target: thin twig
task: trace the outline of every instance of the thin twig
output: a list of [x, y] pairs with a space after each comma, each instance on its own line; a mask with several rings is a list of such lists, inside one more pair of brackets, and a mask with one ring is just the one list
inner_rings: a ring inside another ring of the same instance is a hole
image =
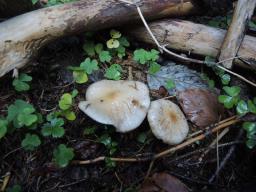
[[119, 162], [131, 162], [129, 163], [136, 162], [141, 162], [150, 161], [158, 159], [175, 152], [176, 151], [184, 148], [196, 142], [204, 139], [208, 134], [216, 132], [219, 130], [223, 129], [240, 121], [240, 119], [234, 119], [219, 125], [214, 128], [208, 133], [199, 135], [196, 137], [189, 139], [186, 141], [176, 146], [170, 148], [159, 153], [155, 155], [151, 158], [141, 158], [137, 157], [133, 158], [127, 158], [123, 157], [119, 158], [115, 158], [103, 156], [98, 157], [94, 159], [89, 160], [85, 160], [81, 161], [77, 160], [72, 161], [72, 164], [76, 164], [85, 165], [101, 162], [108, 158], [109, 159], [112, 161]]

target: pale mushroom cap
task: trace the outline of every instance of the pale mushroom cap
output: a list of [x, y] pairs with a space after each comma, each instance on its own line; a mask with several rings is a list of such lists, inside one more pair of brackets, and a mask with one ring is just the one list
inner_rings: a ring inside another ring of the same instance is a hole
[[132, 130], [136, 128], [142, 123], [146, 116], [150, 103], [149, 91], [147, 86], [143, 83], [136, 81], [122, 81], [103, 80], [95, 83], [89, 86], [86, 93], [86, 101], [79, 102], [79, 108], [90, 117], [98, 122], [115, 126], [118, 132], [126, 132]]
[[170, 101], [161, 99], [161, 100], [152, 101], [148, 112], [148, 118], [149, 124], [153, 133], [157, 138], [162, 140], [164, 143], [171, 144], [177, 144], [182, 142], [186, 137], [188, 133], [189, 129], [189, 127], [186, 119], [184, 115], [180, 109], [177, 105]]

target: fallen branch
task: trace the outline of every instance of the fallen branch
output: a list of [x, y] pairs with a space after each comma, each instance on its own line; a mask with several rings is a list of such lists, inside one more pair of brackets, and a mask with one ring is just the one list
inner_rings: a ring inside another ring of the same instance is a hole
[[[211, 27], [200, 24], [196, 24], [192, 22], [181, 20], [173, 20], [169, 19], [171, 20], [166, 20], [149, 23], [149, 26], [152, 32], [155, 36], [158, 42], [159, 42], [163, 45], [167, 45], [166, 48], [178, 51], [189, 53], [197, 54], [202, 56], [206, 56], [217, 57], [221, 47], [226, 31], [221, 29]], [[237, 64], [243, 67], [251, 67], [256, 69], [256, 56], [255, 52], [256, 48], [256, 38], [246, 35], [238, 51], [237, 58], [233, 61]], [[150, 35], [144, 27], [138, 26], [127, 32], [138, 40], [151, 44], [155, 44]], [[240, 60], [244, 60], [251, 65], [249, 66]], [[189, 58], [186, 60], [190, 61]], [[229, 58], [230, 60], [234, 58]]]
[[[249, 21], [253, 13], [256, 4], [256, 0], [239, 0], [237, 4], [233, 15], [231, 24], [229, 27], [223, 43], [221, 47], [221, 49], [219, 59], [221, 61], [226, 59], [229, 58], [235, 57], [243, 40], [245, 31], [245, 28]], [[233, 60], [229, 60], [222, 63], [224, 67], [231, 69], [232, 67]]]
[[[22, 67], [32, 61], [37, 54], [39, 49], [51, 41], [64, 36], [85, 31], [93, 31], [105, 28], [119, 26], [131, 22], [139, 21], [139, 16], [136, 10], [126, 3], [114, 0], [105, 1], [91, 0], [82, 0], [80, 1], [66, 4], [37, 10], [0, 23], [0, 77], [2, 76], [11, 70]], [[177, 0], [147, 0], [139, 1], [141, 9], [146, 18], [151, 20], [168, 16], [176, 16], [192, 14], [194, 12], [198, 10], [196, 5], [190, 0], [177, 1]]]

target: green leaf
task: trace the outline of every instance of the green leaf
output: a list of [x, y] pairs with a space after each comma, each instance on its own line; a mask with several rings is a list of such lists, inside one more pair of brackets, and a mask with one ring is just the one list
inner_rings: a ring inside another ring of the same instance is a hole
[[59, 102], [59, 106], [61, 110], [65, 110], [69, 109], [72, 105], [73, 99], [72, 100], [72, 95], [68, 93], [64, 93], [66, 94], [63, 94]]
[[87, 43], [86, 41], [83, 47], [83, 48], [87, 55], [91, 57], [95, 56], [95, 45], [93, 41], [87, 41]]
[[118, 31], [113, 29], [110, 31], [110, 35], [112, 39], [117, 39], [121, 37], [121, 33]]
[[120, 59], [121, 59], [126, 55], [125, 50], [126, 50], [125, 47], [121, 46], [119, 46], [116, 50], [118, 53], [117, 54]]
[[22, 190], [21, 186], [19, 185], [15, 185], [10, 188], [7, 188], [6, 192], [21, 192]]
[[228, 85], [231, 79], [230, 75], [226, 74], [225, 74], [221, 76], [221, 80], [223, 85]]
[[92, 61], [90, 58], [86, 58], [85, 61], [80, 64], [80, 67], [84, 69], [85, 70], [87, 74], [93, 74], [91, 73], [95, 70], [98, 70], [99, 69], [97, 60], [93, 59]]
[[149, 51], [147, 55], [148, 59], [148, 60], [155, 61], [159, 58], [159, 51], [155, 50], [156, 49], [151, 49], [150, 53]]
[[227, 87], [229, 86], [224, 86], [223, 89], [229, 96], [233, 97], [238, 96], [241, 90], [241, 88], [237, 86]]
[[109, 79], [116, 80], [120, 80], [121, 78], [121, 73], [122, 69], [120, 65], [116, 64], [112, 64], [106, 71], [104, 76]]
[[129, 47], [130, 45], [130, 44], [127, 39], [128, 38], [122, 37], [120, 38], [119, 39], [120, 45], [124, 46], [125, 47]]
[[109, 49], [118, 48], [120, 44], [118, 40], [116, 39], [111, 39], [107, 41], [107, 46]]
[[30, 89], [30, 85], [26, 82], [28, 82], [32, 81], [32, 77], [26, 74], [22, 73], [21, 73], [17, 79], [16, 77], [13, 81], [12, 85], [14, 86], [15, 90], [19, 92], [26, 91]]
[[65, 132], [64, 128], [62, 127], [64, 124], [64, 120], [61, 118], [55, 118], [51, 120], [50, 121], [50, 122], [45, 123], [42, 128], [41, 132], [43, 136], [52, 136], [54, 138], [59, 138], [63, 136], [64, 136]]
[[99, 43], [95, 46], [95, 50], [98, 55], [102, 52], [103, 48], [103, 44]]
[[53, 160], [58, 166], [62, 168], [67, 166], [69, 163], [74, 157], [74, 150], [72, 148], [68, 148], [66, 145], [62, 144], [61, 144], [54, 150], [53, 155]]
[[0, 141], [1, 139], [2, 138], [6, 135], [7, 131], [8, 121], [3, 119], [0, 119]]
[[171, 79], [170, 79], [166, 82], [166, 86], [164, 86], [168, 89], [172, 89], [175, 88], [175, 82]]
[[22, 141], [21, 146], [26, 150], [32, 151], [41, 144], [41, 140], [40, 139], [37, 135], [33, 134], [31, 134], [27, 133], [25, 137]]
[[85, 71], [73, 71], [73, 77], [76, 83], [81, 84], [86, 83], [88, 81], [88, 77]]
[[78, 94], [79, 93], [77, 89], [74, 89], [71, 93], [72, 98], [75, 98]]
[[69, 110], [65, 110], [67, 111], [63, 111], [63, 114], [66, 119], [70, 121], [74, 121], [76, 118], [76, 116], [74, 112]]
[[225, 95], [220, 95], [218, 98], [218, 100], [219, 102], [224, 104], [225, 108], [230, 109], [236, 104], [235, 99], [232, 97]]
[[143, 49], [138, 49], [134, 51], [134, 60], [140, 63], [141, 64], [145, 64], [148, 60], [147, 55], [147, 51]]
[[248, 139], [246, 142], [246, 144], [249, 149], [253, 149], [256, 145], [256, 140], [254, 139]]
[[254, 113], [252, 114], [256, 114], [256, 104], [252, 103], [254, 102], [250, 100], [246, 101], [248, 102], [248, 106], [249, 112]]
[[256, 97], [253, 98], [253, 102], [256, 106]]
[[105, 160], [106, 165], [109, 169], [110, 168], [116, 167], [116, 162], [114, 161], [110, 158], [106, 157]]
[[112, 58], [109, 51], [103, 51], [99, 54], [99, 58], [101, 62], [110, 62]]
[[14, 104], [10, 105], [8, 108], [8, 113], [7, 118], [8, 122], [13, 122], [14, 127], [16, 128], [20, 128], [25, 125], [25, 126], [29, 126], [36, 122], [38, 119], [36, 115], [32, 113], [36, 112], [35, 111], [34, 107], [30, 104], [22, 100], [16, 100]]
[[155, 62], [150, 62], [149, 71], [150, 74], [154, 74], [158, 72], [160, 69], [161, 67], [162, 66]]
[[237, 105], [236, 108], [236, 110], [239, 115], [243, 115], [247, 113], [248, 112], [248, 108], [247, 104], [244, 100], [240, 100]]
[[256, 132], [256, 123], [254, 122], [244, 122], [242, 126], [247, 132]]

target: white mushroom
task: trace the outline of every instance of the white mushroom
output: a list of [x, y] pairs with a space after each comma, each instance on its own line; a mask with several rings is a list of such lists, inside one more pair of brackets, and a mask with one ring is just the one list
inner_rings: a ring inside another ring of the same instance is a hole
[[159, 139], [168, 144], [177, 144], [182, 142], [186, 137], [188, 133], [189, 129], [187, 121], [184, 115], [180, 109], [177, 105], [170, 101], [161, 99], [162, 100], [158, 100], [151, 102], [150, 108], [148, 112], [148, 118], [149, 124], [154, 135]]
[[125, 132], [130, 131], [138, 127], [142, 122], [145, 118], [150, 104], [150, 100], [148, 87], [143, 83], [136, 81], [121, 81], [103, 80], [95, 83], [89, 86], [86, 93], [86, 101], [79, 102], [79, 108], [86, 114], [90, 117], [98, 122], [115, 126], [118, 132]]

